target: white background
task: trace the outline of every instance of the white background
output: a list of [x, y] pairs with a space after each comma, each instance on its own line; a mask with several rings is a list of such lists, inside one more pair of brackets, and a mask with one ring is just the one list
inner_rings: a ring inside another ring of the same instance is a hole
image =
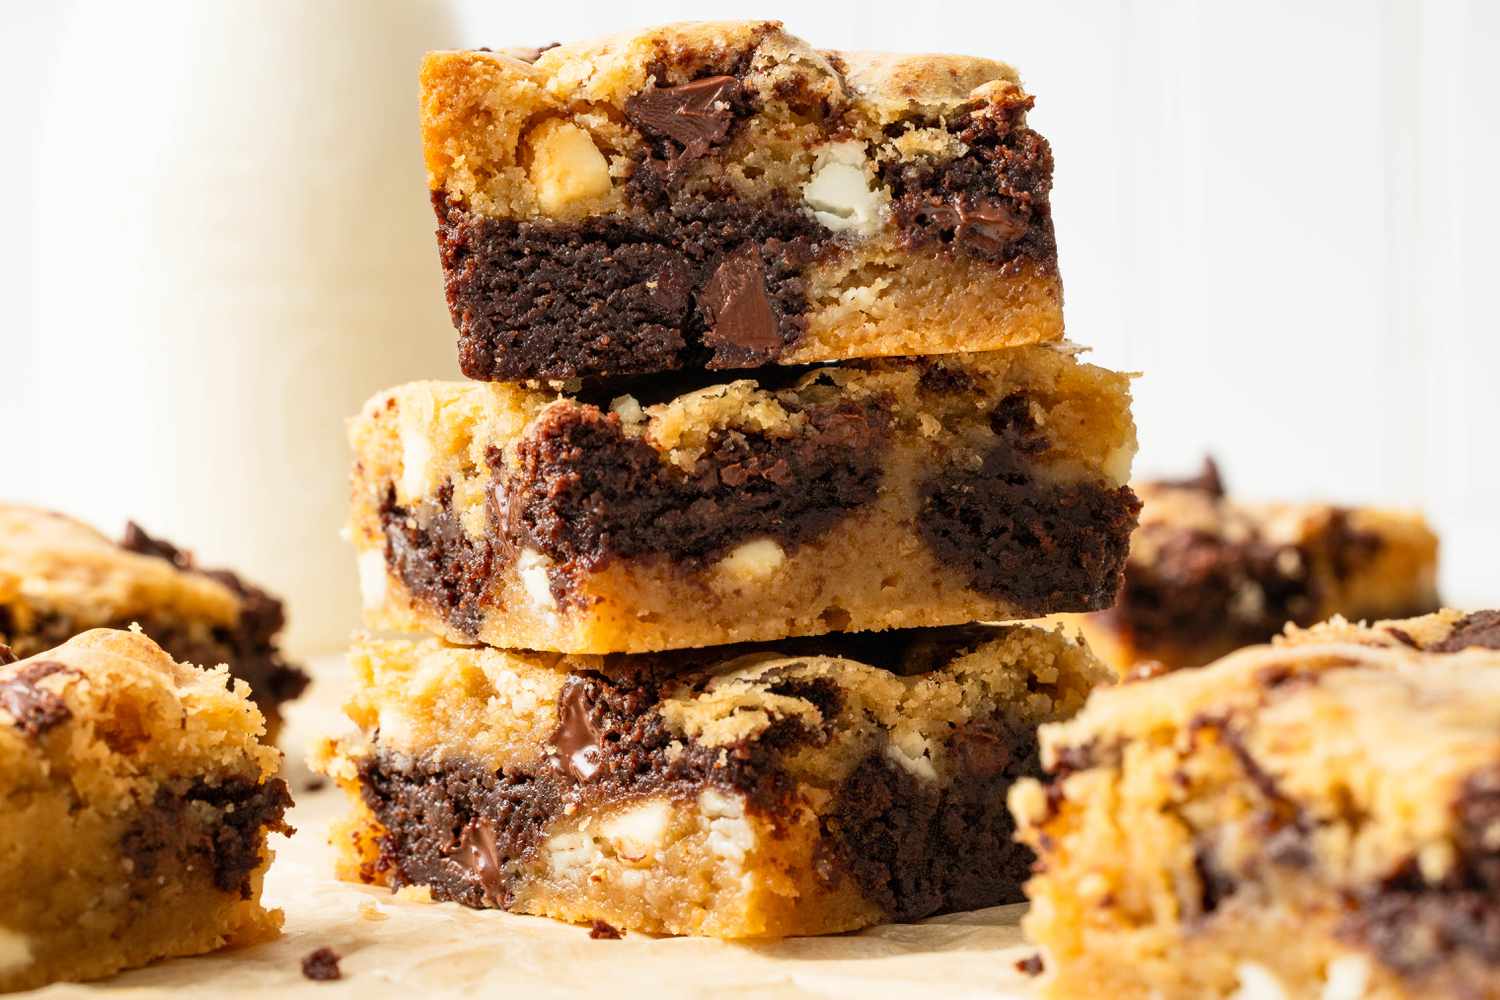
[[[385, 381], [448, 373], [449, 344], [417, 146], [414, 74], [424, 47], [535, 44], [685, 17], [772, 16], [820, 47], [950, 51], [996, 56], [1016, 64], [1038, 101], [1031, 123], [1051, 139], [1057, 162], [1054, 208], [1072, 339], [1095, 347], [1095, 361], [1145, 373], [1136, 386], [1142, 473], [1182, 473], [1211, 450], [1240, 494], [1423, 506], [1444, 530], [1445, 587], [1464, 601], [1500, 601], [1500, 321], [1500, 4], [1480, 2], [1260, 2], [874, 3], [328, 3], [280, 31], [238, 27], [186, 39], [163, 26], [214, 8], [12, 4], [0, 8], [0, 99], [5, 102], [0, 178], [0, 492], [116, 523], [134, 511], [168, 532], [192, 529], [202, 556], [235, 559], [296, 597], [303, 645], [333, 644], [352, 618], [354, 578], [335, 541], [344, 470], [337, 466], [294, 487], [241, 483], [217, 470], [223, 510], [190, 512], [172, 484], [200, 467], [202, 440], [245, 438], [258, 405], [232, 388], [276, 360], [255, 355], [258, 328], [280, 351], [327, 294], [260, 308], [231, 366], [215, 372], [179, 372], [199, 436], [167, 448], [98, 436], [100, 422], [130, 425], [157, 359], [147, 349], [125, 380], [80, 349], [111, 316], [90, 285], [91, 267], [119, 271], [112, 296], [153, 265], [150, 239], [123, 260], [90, 256], [96, 238], [82, 225], [96, 212], [112, 230], [171, 225], [179, 194], [147, 183], [156, 160], [224, 141], [243, 162], [224, 198], [244, 198], [313, 176], [328, 158], [360, 156], [383, 176], [380, 197], [318, 195], [323, 223], [360, 234], [341, 250], [314, 231], [299, 236], [326, 257], [388, 250], [357, 275], [323, 273], [294, 254], [251, 264], [214, 241], [196, 249], [199, 282], [257, 267], [256, 288], [337, 285], [318, 368], [337, 391], [282, 420], [278, 448], [338, 438], [337, 419]], [[307, 524], [293, 559], [235, 526], [271, 504]], [[161, 307], [162, 348], [224, 319], [186, 289], [182, 308]], [[338, 94], [277, 89], [300, 62], [346, 60]], [[222, 102], [248, 125], [233, 141], [178, 122], [212, 120]], [[336, 378], [349, 344], [380, 358]], [[371, 17], [397, 24], [370, 50]], [[262, 58], [281, 60], [262, 80], [242, 67]], [[240, 76], [183, 97], [228, 66]], [[275, 227], [275, 208], [256, 207], [253, 220]], [[296, 115], [301, 133], [275, 126]]]

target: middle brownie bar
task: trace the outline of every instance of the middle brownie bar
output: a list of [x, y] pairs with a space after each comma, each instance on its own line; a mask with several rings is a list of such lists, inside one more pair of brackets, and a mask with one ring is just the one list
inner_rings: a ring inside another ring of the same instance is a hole
[[1036, 346], [989, 353], [857, 362], [688, 390], [604, 396], [554, 394], [510, 384], [415, 383], [377, 394], [350, 427], [355, 460], [351, 523], [370, 626], [432, 632], [456, 641], [577, 653], [637, 652], [824, 633], [1021, 618], [1108, 607], [1115, 597], [1139, 503], [1125, 484], [1136, 445], [1126, 376], [1078, 362], [1066, 347]]

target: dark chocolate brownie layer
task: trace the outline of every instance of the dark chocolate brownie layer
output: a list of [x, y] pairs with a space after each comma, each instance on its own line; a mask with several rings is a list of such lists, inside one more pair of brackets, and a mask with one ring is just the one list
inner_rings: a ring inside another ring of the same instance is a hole
[[[470, 378], [489, 380], [628, 375], [688, 368], [737, 369], [774, 362], [803, 336], [808, 305], [804, 274], [813, 261], [844, 252], [847, 240], [817, 222], [792, 191], [748, 201], [727, 188], [705, 189], [701, 171], [755, 108], [736, 78], [744, 65], [684, 86], [649, 90], [626, 102], [627, 118], [649, 141], [625, 185], [627, 209], [570, 223], [527, 222], [478, 216], [439, 191], [432, 195], [450, 313], [459, 333], [460, 368]], [[1056, 252], [1050, 213], [1051, 151], [1045, 139], [1020, 123], [1032, 99], [1018, 95], [1010, 105], [961, 114], [947, 125], [969, 148], [953, 161], [911, 160], [884, 166], [881, 179], [891, 190], [893, 223], [899, 240], [914, 251], [955, 253], [1003, 268], [1025, 258], [1054, 273]]]
[[438, 501], [410, 510], [397, 504], [392, 488], [381, 508], [388, 564], [415, 597], [441, 612], [454, 627], [472, 635], [477, 626], [492, 574], [510, 562], [519, 546], [531, 547], [553, 561], [553, 591], [561, 604], [571, 600], [571, 580], [614, 559], [660, 554], [695, 569], [752, 536], [770, 536], [787, 550], [832, 528], [841, 516], [874, 499], [881, 477], [881, 446], [889, 430], [889, 413], [879, 405], [802, 405], [788, 395], [782, 403], [806, 415], [806, 431], [788, 439], [736, 432], [718, 432], [691, 474], [664, 462], [649, 445], [626, 434], [618, 417], [591, 405], [556, 407], [546, 412], [518, 448], [520, 471], [508, 475], [497, 468], [490, 536], [481, 541], [468, 537], [451, 508], [451, 485], [440, 487]]
[[1044, 430], [1035, 423], [1024, 395], [1014, 394], [1001, 401], [991, 416], [991, 426], [998, 438], [977, 469], [961, 466], [951, 468], [926, 485], [920, 529], [928, 546], [945, 563], [965, 569], [974, 588], [1026, 607], [1107, 608], [1116, 598], [1140, 504], [1129, 487], [1110, 488], [1096, 483], [1055, 484], [1039, 481], [1029, 469], [1026, 458], [1046, 452], [1051, 445]]
[[[435, 896], [475, 907], [509, 907], [524, 866], [538, 848], [550, 823], [567, 809], [662, 795], [689, 802], [706, 787], [744, 794], [750, 810], [774, 819], [791, 811], [794, 782], [780, 767], [778, 757], [802, 744], [823, 742], [830, 734], [787, 719], [752, 743], [724, 748], [677, 742], [657, 713], [659, 675], [649, 667], [630, 677], [608, 679], [592, 673], [571, 677], [559, 698], [560, 724], [551, 741], [558, 751], [540, 769], [501, 772], [466, 760], [398, 762], [382, 753], [367, 759], [360, 772], [364, 799], [386, 831], [376, 865], [395, 885], [430, 885]], [[940, 792], [925, 789], [907, 772], [875, 752], [842, 782], [822, 823], [829, 850], [817, 862], [819, 876], [832, 885], [848, 877], [892, 919], [913, 919], [936, 913], [1018, 900], [1031, 855], [1010, 841], [1013, 831], [1004, 803], [1006, 786], [1018, 776], [1039, 773], [1035, 735], [972, 727], [950, 737], [964, 772]], [[839, 694], [833, 686], [789, 681], [785, 692], [820, 704], [826, 719], [837, 712]]]
[[178, 792], [162, 786], [151, 804], [143, 807], [120, 843], [121, 852], [132, 861], [131, 877], [149, 882], [169, 870], [196, 869], [210, 871], [214, 886], [224, 892], [237, 892], [244, 899], [251, 898], [250, 874], [262, 861], [262, 838], [265, 831], [294, 833], [282, 818], [292, 802], [286, 783], [278, 777], [259, 784], [237, 778], [215, 786], [198, 781]]

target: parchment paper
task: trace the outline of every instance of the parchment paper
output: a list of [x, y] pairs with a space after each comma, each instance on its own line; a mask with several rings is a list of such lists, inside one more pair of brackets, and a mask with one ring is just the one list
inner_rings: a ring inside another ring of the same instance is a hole
[[[1028, 979], [1014, 968], [1028, 953], [1016, 924], [1023, 907], [1011, 906], [942, 917], [915, 924], [882, 926], [858, 934], [743, 944], [627, 933], [622, 940], [591, 940], [586, 929], [545, 919], [400, 899], [385, 890], [332, 880], [331, 850], [326, 843], [327, 823], [345, 807], [340, 793], [331, 786], [311, 793], [303, 756], [313, 738], [347, 727], [337, 710], [346, 682], [341, 658], [314, 663], [315, 685], [290, 714], [283, 742], [296, 806], [289, 817], [297, 836], [272, 838], [277, 857], [267, 878], [266, 901], [286, 912], [284, 934], [275, 942], [209, 956], [164, 962], [95, 984], [52, 986], [39, 996], [80, 996], [108, 993], [139, 997], [335, 997], [490, 996], [547, 998], [588, 994], [609, 1000], [619, 997], [856, 997], [872, 1000], [933, 996], [1022, 1000], [1031, 996]], [[301, 975], [301, 957], [324, 945], [342, 954], [342, 980], [313, 982]]]

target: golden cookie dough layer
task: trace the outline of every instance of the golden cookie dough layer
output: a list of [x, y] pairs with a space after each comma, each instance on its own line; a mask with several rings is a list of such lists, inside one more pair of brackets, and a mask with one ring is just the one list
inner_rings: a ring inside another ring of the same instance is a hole
[[1051, 782], [1021, 782], [1010, 795], [1022, 840], [1039, 852], [1037, 874], [1026, 887], [1033, 906], [1022, 926], [1045, 953], [1048, 996], [1180, 997], [1235, 996], [1493, 997], [1500, 991], [1500, 612], [1444, 613], [1359, 627], [1340, 620], [1233, 654], [1207, 667], [1098, 690], [1076, 719], [1042, 728], [1042, 758]]
[[283, 915], [262, 908], [258, 896], [271, 853], [265, 844], [268, 830], [288, 831], [280, 817], [291, 801], [277, 772], [281, 755], [262, 741], [263, 721], [243, 682], [234, 682], [222, 667], [206, 670], [174, 661], [142, 633], [99, 629], [89, 631], [34, 657], [0, 666], [0, 990], [24, 989], [59, 980], [89, 980], [165, 957], [197, 954], [277, 936]]
[[1267, 641], [1287, 624], [1307, 625], [1338, 615], [1358, 621], [1424, 614], [1437, 608], [1438, 538], [1424, 518], [1416, 512], [1313, 504], [1243, 502], [1227, 497], [1211, 462], [1203, 476], [1193, 481], [1142, 483], [1133, 486], [1144, 506], [1132, 542], [1119, 601], [1110, 610], [1082, 616], [1063, 616], [1122, 677], [1138, 667], [1150, 670], [1200, 666], [1241, 647]]
[[125, 628], [137, 624], [178, 658], [211, 666], [227, 662], [233, 673], [251, 683], [254, 695], [270, 726], [272, 743], [280, 723], [279, 703], [298, 694], [307, 681], [305, 675], [282, 658], [274, 636], [282, 621], [279, 601], [226, 573], [182, 568], [192, 557], [132, 529], [141, 550], [133, 550], [72, 517], [38, 508], [0, 503], [0, 641], [22, 657], [37, 654], [91, 628]]
[[[1029, 98], [1011, 66], [981, 57], [818, 51], [771, 20], [677, 24], [540, 50], [434, 52], [421, 71], [423, 150], [440, 222], [440, 242], [465, 374], [477, 378], [564, 377], [700, 366], [691, 344], [702, 331], [660, 320], [690, 342], [624, 356], [618, 343], [553, 335], [537, 318], [557, 304], [489, 277], [489, 238], [472, 230], [475, 219], [530, 225], [522, 234], [507, 230], [494, 267], [523, 258], [532, 266], [581, 232], [607, 246], [696, 242], [708, 228], [739, 235], [692, 250], [705, 272], [680, 294], [674, 265], [637, 273], [613, 250], [589, 259], [558, 256], [562, 270], [607, 268], [615, 277], [591, 295], [618, 295], [632, 282], [651, 283], [652, 295], [630, 299], [629, 311], [653, 318], [690, 313], [680, 295], [703, 296], [702, 279], [744, 244], [760, 244], [769, 266], [803, 235], [813, 244], [797, 267], [799, 318], [779, 344], [737, 342], [751, 354], [715, 352], [712, 368], [987, 350], [1061, 340], [1064, 328], [1049, 201], [1052, 161], [1046, 141], [1026, 127]], [[580, 224], [665, 214], [665, 205], [685, 221], [681, 236], [652, 225], [607, 232]], [[683, 113], [665, 93], [730, 80], [728, 91], [710, 89]], [[525, 307], [497, 309], [495, 298], [501, 285]], [[764, 276], [781, 313], [793, 307], [776, 295], [774, 266]], [[712, 220], [695, 225], [701, 199], [711, 203]], [[763, 218], [773, 210], [785, 221], [770, 229]], [[603, 322], [581, 306], [582, 324]]]
[[379, 393], [350, 425], [355, 464], [349, 536], [358, 551], [368, 626], [508, 647], [591, 653], [648, 651], [812, 634], [1009, 619], [1106, 606], [1113, 600], [1136, 505], [1124, 484], [1135, 447], [1127, 377], [1079, 362], [1062, 348], [1036, 347], [934, 359], [872, 361], [813, 370], [785, 389], [748, 379], [688, 392], [660, 403], [561, 396], [508, 384], [416, 383]]
[[[1003, 795], [1016, 776], [1037, 773], [1035, 726], [1071, 715], [1105, 672], [1083, 646], [1033, 626], [971, 627], [635, 656], [575, 657], [445, 645], [436, 640], [357, 640], [350, 657], [360, 685], [347, 710], [361, 735], [324, 745], [315, 764], [342, 784], [356, 803], [354, 817], [334, 834], [342, 878], [379, 884], [428, 886], [438, 898], [642, 931], [738, 938], [838, 932], [879, 922], [1016, 900], [1031, 857], [1013, 843]], [[879, 667], [847, 657], [879, 654]]]

